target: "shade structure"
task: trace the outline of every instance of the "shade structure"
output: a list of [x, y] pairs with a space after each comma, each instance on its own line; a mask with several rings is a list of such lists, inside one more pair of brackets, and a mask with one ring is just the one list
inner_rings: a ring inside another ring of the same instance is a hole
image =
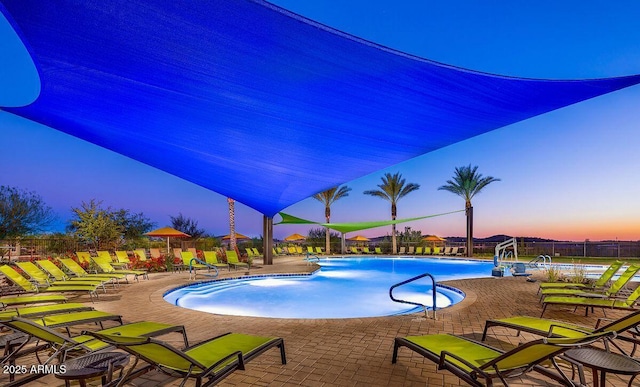
[[[465, 139], [578, 102], [639, 83], [639, 76], [592, 80], [538, 80], [498, 76], [452, 67], [389, 49], [326, 27], [261, 0], [217, 0], [193, 2], [186, 6], [172, 0], [84, 0], [0, 0], [0, 9], [27, 47], [40, 77], [40, 93], [34, 101], [24, 107], [7, 107], [2, 109], [122, 154], [234, 199], [269, 216], [318, 192]], [[346, 137], [352, 139], [347, 153], [341, 145]]]
[[149, 232], [143, 235], [154, 237], [167, 237], [167, 255], [170, 250], [170, 237], [179, 238], [186, 238], [190, 237], [190, 235], [170, 227], [164, 227]]
[[[251, 238], [242, 234], [238, 233], [236, 233], [235, 236], [236, 240], [247, 239], [251, 239]], [[231, 235], [226, 235], [222, 237], [222, 240], [229, 240], [231, 239]]]
[[288, 236], [284, 238], [284, 241], [288, 241], [290, 242], [297, 241], [301, 241], [306, 240], [306, 237], [300, 234], [296, 233], [293, 234]]
[[360, 235], [356, 235], [356, 236], [348, 238], [346, 239], [349, 241], [361, 241], [363, 242], [370, 241], [370, 239], [364, 236]]
[[422, 238], [422, 241], [431, 242], [443, 242], [447, 240], [436, 235], [428, 235]]

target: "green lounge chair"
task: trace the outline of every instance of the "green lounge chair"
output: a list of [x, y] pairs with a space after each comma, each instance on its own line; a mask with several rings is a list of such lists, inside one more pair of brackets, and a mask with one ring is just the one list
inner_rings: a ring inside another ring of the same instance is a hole
[[594, 283], [590, 286], [580, 283], [551, 282], [544, 282], [540, 283], [538, 292], [544, 289], [551, 288], [587, 288], [596, 289], [604, 287], [611, 279], [615, 274], [624, 264], [624, 262], [617, 260], [612, 263]]
[[26, 296], [14, 297], [6, 297], [0, 298], [0, 307], [4, 310], [7, 306], [26, 305], [30, 304], [53, 303], [64, 303], [68, 300], [65, 296], [61, 295], [24, 295]]
[[235, 250], [226, 250], [225, 252], [227, 260], [227, 263], [232, 266], [237, 270], [239, 266], [240, 267], [245, 267], [249, 270], [250, 269], [250, 265], [249, 264], [244, 262], [240, 262], [237, 254]]
[[130, 268], [131, 262], [131, 261], [127, 252], [128, 251], [116, 250], [115, 252], [116, 262], [115, 262], [111, 264], [115, 267], [124, 268]]
[[148, 275], [147, 271], [141, 270], [136, 270], [116, 269], [111, 265], [111, 261], [103, 257], [94, 257], [92, 258], [101, 271], [101, 273], [108, 274], [114, 274], [133, 275], [135, 280], [139, 282], [138, 276], [142, 276], [148, 280]]
[[135, 248], [134, 253], [137, 257], [139, 261], [143, 262], [147, 260], [147, 256], [145, 250], [143, 249], [136, 249]]
[[375, 253], [379, 255], [383, 254], [380, 247], [375, 247]]
[[415, 250], [415, 254], [420, 255], [424, 254], [423, 253], [423, 247], [421, 246], [417, 246]]
[[[89, 353], [110, 348], [111, 345], [85, 334], [77, 336], [67, 336], [53, 329], [41, 325], [33, 321], [19, 317], [0, 318], [0, 324], [16, 331], [27, 335], [28, 339], [17, 348], [13, 349], [12, 353], [5, 357], [6, 361], [15, 363], [15, 360], [28, 353], [32, 353], [34, 349], [24, 349], [29, 342], [47, 343], [43, 346], [53, 349], [47, 360], [42, 363], [47, 364], [56, 358], [61, 364], [71, 352]], [[175, 332], [183, 334], [185, 348], [188, 343], [183, 325], [173, 325], [151, 322], [136, 322], [102, 330], [97, 333], [109, 335], [124, 335], [144, 337], [153, 337]], [[32, 375], [31, 378], [21, 380], [20, 385], [45, 375]], [[35, 350], [42, 349], [42, 345]]]
[[39, 293], [40, 292], [63, 292], [84, 293], [89, 294], [92, 302], [94, 297], [98, 299], [97, 289], [97, 285], [85, 285], [81, 284], [77, 285], [68, 285], [45, 287], [39, 287], [32, 283], [8, 265], [0, 265], [0, 272], [8, 279], [15, 284], [23, 289], [27, 292]]
[[248, 257], [252, 257], [253, 255], [253, 251], [249, 248], [245, 248], [245, 251]]
[[424, 255], [430, 255], [432, 254], [431, 247], [425, 247], [424, 250]]
[[204, 258], [207, 265], [216, 267], [217, 268], [227, 268], [230, 272], [230, 265], [226, 263], [220, 262], [218, 260], [217, 256], [217, 252], [213, 251], [203, 251]]
[[92, 285], [101, 286], [106, 294], [106, 289], [103, 282], [83, 283], [79, 283], [75, 281], [70, 281], [60, 280], [50, 281], [48, 274], [44, 272], [33, 263], [28, 261], [26, 262], [16, 262], [16, 265], [31, 278], [32, 281], [36, 283], [36, 285], [48, 287], [49, 286], [77, 285]]
[[368, 254], [372, 254], [372, 253], [369, 248], [370, 247], [364, 247], [363, 249], [363, 253]]
[[640, 285], [625, 299], [605, 298], [560, 296], [548, 296], [543, 301], [543, 309], [540, 317], [542, 317], [549, 305], [561, 305], [572, 306], [576, 308], [582, 306], [586, 307], [585, 315], [587, 315], [590, 307], [592, 309], [596, 307], [602, 308], [606, 317], [606, 309], [635, 310], [634, 306], [640, 295]]
[[79, 262], [84, 263], [90, 264], [91, 262], [91, 254], [88, 252], [76, 252], [75, 254]]
[[[114, 260], [109, 251], [103, 251], [97, 251], [96, 253], [98, 258], [102, 259], [103, 261], [108, 262], [114, 267], [120, 269], [127, 265], [125, 264], [127, 263], [121, 263], [117, 258]], [[95, 257], [91, 257], [91, 258], [95, 260]], [[125, 254], [126, 256], [126, 252], [124, 252]], [[128, 256], [127, 259], [128, 261]]]
[[[640, 269], [640, 265], [630, 265], [615, 282], [612, 283], [610, 287], [601, 293], [607, 297], [612, 297], [618, 294], [624, 287], [636, 274]], [[545, 297], [551, 295], [582, 295], [588, 292], [583, 288], [574, 289], [562, 288], [547, 288], [541, 290], [541, 297]], [[594, 289], [593, 292], [596, 294]]]
[[80, 303], [60, 303], [62, 304], [57, 304], [33, 306], [19, 308], [9, 309], [0, 312], [0, 318], [10, 317], [15, 316], [27, 318], [43, 316], [50, 314], [88, 311], [93, 310], [93, 308]]
[[95, 273], [87, 273], [77, 262], [70, 258], [58, 258], [65, 268], [72, 273], [77, 277], [81, 278], [94, 279], [98, 279], [102, 281], [116, 281], [120, 279], [123, 279], [128, 282], [126, 279], [126, 275], [122, 274], [108, 273], [103, 273], [99, 274]]
[[192, 252], [187, 251], [185, 252], [181, 252], [182, 266], [189, 270], [189, 280], [195, 280], [197, 275], [197, 270], [205, 270], [209, 271], [212, 269], [216, 272], [207, 276], [216, 277], [218, 274], [218, 270], [216, 266], [211, 266], [193, 256]]
[[307, 252], [310, 254], [315, 254], [314, 249], [312, 246], [307, 246]]
[[[244, 364], [268, 350], [275, 347], [280, 349], [282, 364], [286, 364], [284, 341], [280, 338], [265, 337], [233, 333], [221, 335], [187, 348], [182, 351], [164, 342], [152, 338], [130, 337], [119, 335], [112, 335], [95, 332], [86, 332], [87, 334], [127, 352], [135, 356], [134, 366], [123, 376], [119, 383], [124, 384], [136, 377], [147, 368], [158, 368], [169, 374], [179, 374], [183, 379], [182, 386], [190, 378], [196, 378], [196, 386], [207, 386], [215, 384], [237, 369], [244, 369]], [[140, 370], [134, 371], [135, 366], [140, 359], [150, 364]]]
[[633, 343], [633, 351], [627, 356], [632, 356], [635, 351], [638, 343], [640, 344], [636, 338], [622, 335], [624, 333], [640, 324], [640, 311], [636, 311], [602, 326], [600, 325], [604, 320], [599, 318], [594, 328], [570, 323], [547, 319], [525, 316], [518, 316], [501, 319], [491, 320], [486, 321], [482, 339], [483, 342], [486, 338], [488, 329], [497, 326], [516, 330], [518, 335], [522, 331], [541, 336], [550, 337], [579, 337], [585, 335], [610, 331], [616, 333], [615, 339], [610, 342], [619, 349], [622, 353], [626, 353], [622, 348], [615, 343], [616, 339]]
[[353, 254], [359, 254], [359, 252], [357, 248], [358, 247], [350, 247], [349, 251]]
[[[448, 370], [468, 384], [474, 386], [488, 386], [493, 385], [493, 379], [498, 378], [507, 386], [506, 378], [513, 376], [520, 376], [530, 370], [534, 370], [565, 385], [574, 386], [573, 382], [566, 376], [558, 366], [554, 358], [570, 348], [591, 344], [598, 340], [613, 336], [612, 331], [590, 335], [586, 335], [575, 338], [544, 338], [528, 342], [506, 352], [475, 341], [454, 335], [440, 334], [396, 338], [392, 358], [392, 363], [396, 363], [399, 348], [403, 346], [412, 350], [438, 364], [438, 370]], [[539, 366], [540, 362], [550, 360], [557, 372]]]
[[115, 287], [118, 283], [109, 278], [107, 281], [99, 279], [84, 278], [78, 277], [70, 277], [59, 268], [54, 262], [47, 260], [39, 260], [35, 263], [57, 281], [67, 281], [80, 284], [99, 285], [107, 283], [111, 283]]
[[260, 253], [256, 247], [251, 248], [252, 252], [253, 250], [254, 257], [255, 257], [259, 258], [262, 257], [262, 254]]
[[316, 246], [316, 254], [321, 255], [325, 254], [324, 253], [323, 249], [322, 248], [318, 246], [317, 248]]

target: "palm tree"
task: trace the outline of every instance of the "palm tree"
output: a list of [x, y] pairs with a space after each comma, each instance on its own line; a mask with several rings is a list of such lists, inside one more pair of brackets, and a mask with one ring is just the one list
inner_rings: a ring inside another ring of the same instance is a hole
[[[421, 185], [414, 183], [406, 183], [406, 181], [399, 172], [394, 174], [387, 173], [381, 178], [383, 183], [378, 185], [379, 190], [372, 190], [364, 191], [364, 194], [379, 197], [388, 201], [391, 203], [391, 212], [392, 220], [395, 220], [397, 215], [397, 202], [402, 198], [408, 194], [419, 189]], [[392, 223], [392, 253], [395, 254], [397, 250], [396, 233], [396, 225]]]
[[236, 244], [235, 221], [235, 200], [231, 198], [227, 198], [229, 209], [229, 214], [230, 236], [230, 249], [235, 250], [236, 250]]
[[439, 187], [438, 190], [444, 190], [455, 194], [465, 199], [465, 211], [467, 219], [467, 234], [466, 249], [468, 258], [473, 256], [473, 208], [471, 199], [489, 184], [496, 181], [500, 181], [500, 179], [489, 176], [485, 177], [481, 174], [477, 172], [478, 166], [471, 167], [471, 165], [460, 167], [455, 167], [455, 173], [452, 180], [448, 180], [446, 185]]
[[[340, 187], [334, 187], [319, 193], [313, 195], [313, 198], [319, 201], [325, 205], [325, 213], [326, 223], [330, 223], [330, 218], [331, 212], [330, 208], [333, 203], [341, 198], [346, 197], [351, 190], [352, 189], [346, 186]], [[325, 230], [325, 235], [326, 245], [325, 249], [327, 254], [331, 253], [330, 252], [330, 231], [328, 227]]]

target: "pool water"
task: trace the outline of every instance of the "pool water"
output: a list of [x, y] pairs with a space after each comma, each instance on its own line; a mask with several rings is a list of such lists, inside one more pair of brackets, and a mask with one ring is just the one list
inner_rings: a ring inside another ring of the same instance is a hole
[[[348, 318], [385, 316], [418, 312], [423, 308], [394, 302], [389, 298], [389, 288], [395, 284], [424, 273], [432, 274], [437, 282], [455, 279], [490, 277], [493, 262], [453, 259], [417, 258], [332, 258], [319, 260], [320, 270], [311, 275], [273, 275], [211, 281], [179, 288], [165, 294], [165, 300], [178, 306], [217, 314], [260, 317], [289, 318]], [[432, 302], [432, 282], [426, 277], [412, 283], [401, 286], [394, 291], [394, 297], [431, 306]], [[438, 286], [436, 304], [438, 309], [449, 306], [464, 299], [464, 294], [457, 289]]]

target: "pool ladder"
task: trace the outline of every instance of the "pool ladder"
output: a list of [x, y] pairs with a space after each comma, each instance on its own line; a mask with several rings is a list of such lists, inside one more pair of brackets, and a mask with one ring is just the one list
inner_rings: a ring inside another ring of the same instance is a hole
[[431, 278], [432, 284], [433, 302], [432, 300], [433, 310], [433, 319], [436, 320], [436, 282], [434, 277], [429, 273], [425, 273], [409, 279], [391, 286], [389, 290], [389, 295], [392, 300], [399, 303], [412, 304], [410, 305], [421, 306], [423, 309], [425, 314], [425, 318], [428, 318], [428, 310], [426, 305], [416, 302], [397, 299], [393, 296], [393, 290], [398, 287], [417, 280], [428, 276]]
[[319, 262], [320, 258], [317, 255], [307, 252], [306, 257], [304, 260], [307, 261], [307, 265], [308, 265], [312, 262]]

